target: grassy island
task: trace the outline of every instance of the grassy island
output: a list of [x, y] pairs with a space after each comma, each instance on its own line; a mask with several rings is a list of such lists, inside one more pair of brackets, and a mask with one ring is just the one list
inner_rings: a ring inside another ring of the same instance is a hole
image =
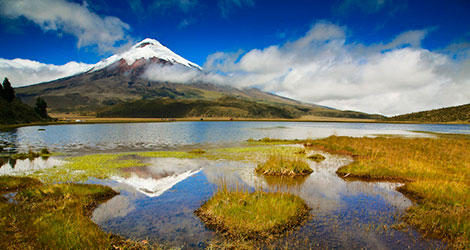
[[195, 213], [209, 227], [215, 230], [225, 236], [238, 240], [264, 240], [275, 237], [300, 225], [308, 218], [309, 208], [302, 199], [294, 195], [280, 192], [272, 193], [257, 191], [252, 192], [245, 190], [230, 190], [225, 186], [215, 193], [213, 197], [200, 207]]
[[266, 162], [257, 165], [255, 172], [266, 175], [295, 176], [300, 176], [307, 175], [313, 172], [309, 165], [306, 161], [299, 157], [290, 157], [282, 155], [271, 155]]

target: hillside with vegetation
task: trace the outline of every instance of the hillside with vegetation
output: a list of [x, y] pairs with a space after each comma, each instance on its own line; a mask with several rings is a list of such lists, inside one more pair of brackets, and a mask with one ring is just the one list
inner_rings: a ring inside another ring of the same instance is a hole
[[167, 98], [161, 98], [149, 100], [143, 100], [133, 101], [115, 105], [98, 113], [97, 117], [121, 117], [144, 118], [174, 118], [197, 117], [223, 117], [246, 118], [283, 118], [290, 119], [299, 118], [305, 115], [314, 115], [320, 112], [322, 116], [334, 117], [363, 118], [376, 119], [375, 116], [357, 112], [340, 111], [332, 109], [330, 111], [323, 108], [319, 111], [311, 107], [305, 106], [258, 102], [248, 99], [230, 96], [226, 96], [213, 100], [198, 100], [196, 99], [182, 100]]
[[425, 122], [470, 122], [470, 104], [465, 104], [467, 105], [463, 105], [432, 110], [413, 113], [395, 116], [385, 119], [388, 121], [402, 121]]
[[20, 124], [36, 122], [47, 121], [51, 119], [47, 114], [47, 103], [40, 97], [36, 99], [36, 104], [34, 108], [27, 105], [16, 98], [14, 89], [12, 88], [11, 84], [7, 78], [5, 78], [2, 85], [0, 85], [0, 124]]

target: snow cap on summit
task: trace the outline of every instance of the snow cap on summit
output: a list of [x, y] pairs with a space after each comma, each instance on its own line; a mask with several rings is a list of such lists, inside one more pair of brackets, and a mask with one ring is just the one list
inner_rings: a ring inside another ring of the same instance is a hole
[[137, 60], [143, 58], [147, 60], [153, 58], [158, 58], [169, 62], [173, 64], [180, 64], [188, 67], [197, 69], [202, 71], [202, 68], [198, 65], [189, 61], [175, 53], [163, 45], [159, 41], [149, 38], [147, 38], [136, 44], [130, 49], [122, 53], [114, 55], [103, 60], [98, 63], [93, 67], [92, 71], [96, 71], [105, 68], [122, 59], [124, 59], [128, 65], [132, 64]]

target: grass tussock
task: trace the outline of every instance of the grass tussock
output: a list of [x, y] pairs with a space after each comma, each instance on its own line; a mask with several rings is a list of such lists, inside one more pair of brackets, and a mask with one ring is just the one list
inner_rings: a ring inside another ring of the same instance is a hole
[[351, 155], [356, 159], [353, 163], [339, 169], [337, 173], [341, 176], [386, 180], [400, 180], [406, 183], [399, 190], [418, 202], [408, 210], [405, 220], [427, 235], [442, 237], [455, 248], [470, 249], [470, 140], [466, 139], [400, 138], [357, 138], [332, 136], [324, 139], [312, 140], [305, 142], [310, 147], [330, 152]]
[[320, 162], [326, 159], [325, 156], [324, 156], [321, 154], [313, 154], [306, 157], [316, 162]]
[[270, 155], [266, 162], [257, 165], [255, 172], [265, 175], [272, 175], [293, 176], [300, 176], [307, 175], [313, 172], [309, 165], [306, 161], [299, 157], [294, 157], [278, 154]]
[[190, 153], [195, 154], [202, 154], [206, 153], [206, 151], [202, 149], [194, 149], [190, 151]]
[[212, 197], [198, 209], [194, 213], [209, 227], [232, 240], [243, 242], [247, 240], [267, 240], [278, 236], [287, 231], [294, 229], [305, 221], [309, 213], [309, 209], [305, 202], [297, 196], [281, 192], [269, 193], [262, 191], [256, 191], [252, 192], [237, 186], [237, 188], [229, 188], [224, 182]]
[[9, 156], [10, 158], [16, 160], [33, 159], [39, 157], [47, 157], [51, 155], [51, 154], [47, 148], [44, 148], [39, 151], [40, 152], [35, 152], [30, 149], [27, 153], [20, 153], [14, 154]]

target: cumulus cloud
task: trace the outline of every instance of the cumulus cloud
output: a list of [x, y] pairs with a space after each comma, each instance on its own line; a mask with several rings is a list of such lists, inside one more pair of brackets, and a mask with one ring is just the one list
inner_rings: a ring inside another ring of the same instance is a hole
[[205, 72], [179, 64], [169, 65], [164, 65], [156, 63], [150, 65], [147, 69], [141, 76], [150, 80], [155, 81], [175, 83], [189, 83], [210, 82], [219, 84], [223, 84], [225, 81], [224, 77], [218, 74], [209, 72]]
[[221, 73], [222, 82], [238, 87], [255, 87], [289, 97], [305, 101], [342, 109], [360, 110], [365, 112], [392, 115], [446, 106], [457, 105], [470, 102], [470, 59], [455, 61], [446, 54], [426, 50], [420, 46], [428, 31], [424, 30], [409, 31], [399, 35], [390, 42], [370, 45], [354, 44], [346, 44], [346, 28], [326, 22], [318, 22], [300, 39], [281, 45], [275, 45], [262, 49], [255, 49], [245, 53], [225, 53], [219, 52], [209, 56], [204, 66], [206, 70]]
[[59, 33], [65, 33], [73, 35], [78, 38], [78, 47], [97, 45], [100, 50], [104, 52], [109, 51], [115, 51], [117, 44], [128, 41], [127, 31], [131, 27], [116, 17], [110, 16], [102, 17], [95, 13], [89, 10], [85, 1], [81, 4], [76, 3], [65, 0], [4, 0], [0, 2], [0, 15], [10, 18], [18, 18], [22, 16], [38, 25], [45, 31], [55, 31]]
[[9, 60], [0, 58], [0, 77], [8, 77], [14, 88], [15, 87], [19, 87], [41, 82], [49, 81], [83, 72], [91, 68], [93, 65], [86, 64], [84, 63], [70, 62], [66, 64], [58, 66], [50, 64], [45, 64], [35, 61], [23, 59], [17, 59]]

